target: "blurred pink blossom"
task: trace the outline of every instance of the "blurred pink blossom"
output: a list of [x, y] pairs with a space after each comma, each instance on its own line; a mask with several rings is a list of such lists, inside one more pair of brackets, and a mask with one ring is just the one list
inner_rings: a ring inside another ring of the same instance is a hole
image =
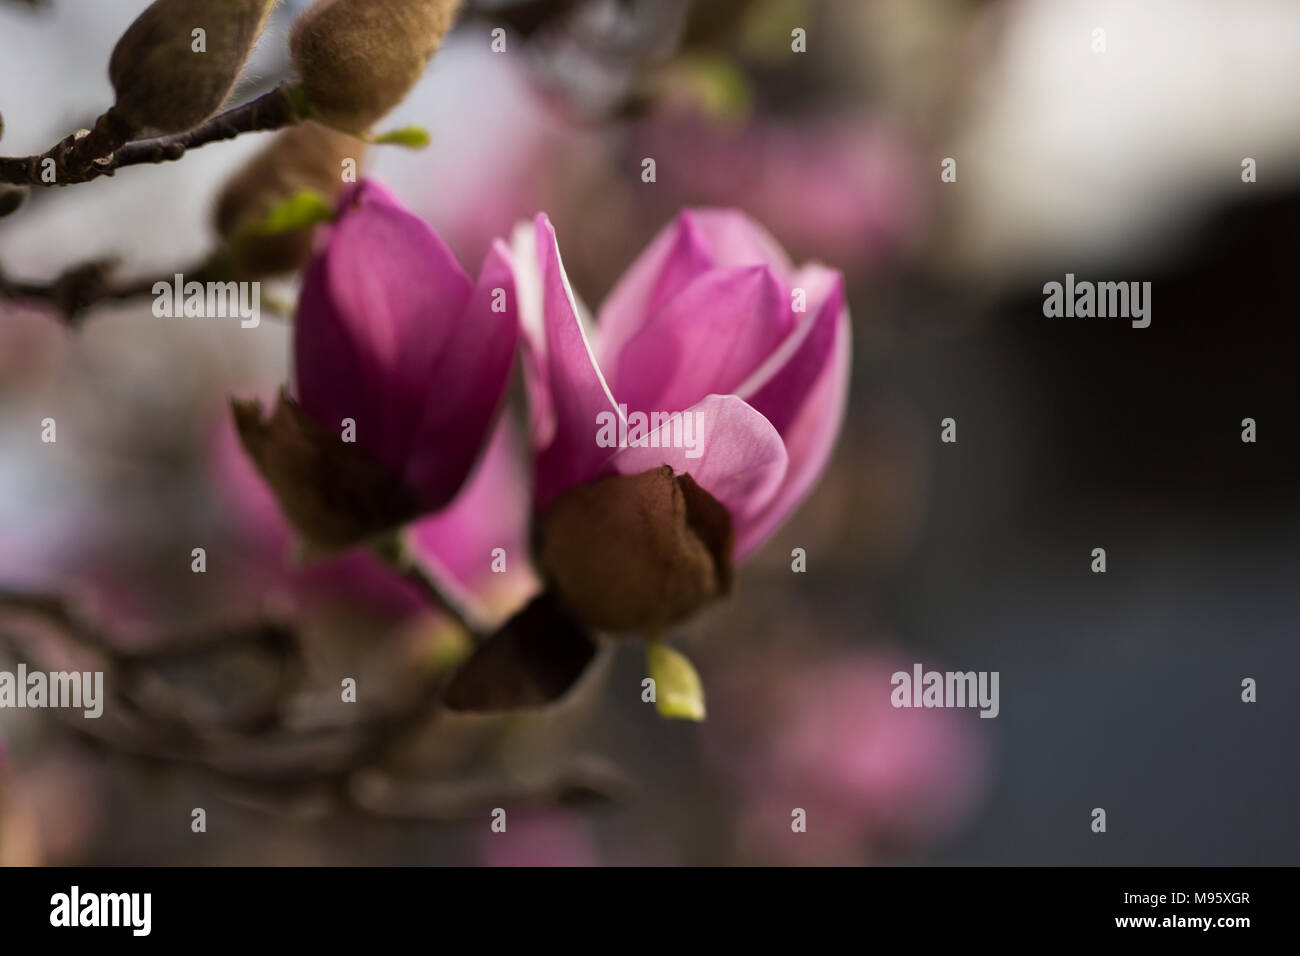
[[487, 833], [480, 838], [480, 858], [483, 865], [493, 867], [588, 867], [601, 865], [601, 855], [589, 825], [576, 813], [550, 809], [512, 811], [508, 817], [506, 831]]
[[[858, 652], [814, 660], [792, 658], [787, 654], [765, 661], [743, 660], [711, 689], [711, 719], [705, 728], [706, 753], [731, 781], [741, 805], [737, 836], [747, 856], [795, 863], [852, 863], [905, 850], [913, 851], [952, 831], [968, 817], [982, 791], [989, 757], [984, 724], [974, 712], [938, 709], [895, 709], [890, 702], [892, 673], [911, 668], [911, 664]], [[795, 833], [790, 825], [795, 807], [807, 811], [807, 832]]]
[[659, 157], [656, 201], [678, 206], [701, 203], [742, 207], [769, 226], [788, 246], [807, 255], [826, 258], [845, 268], [868, 267], [900, 249], [928, 214], [929, 197], [915, 172], [919, 162], [902, 134], [866, 114], [794, 120], [760, 116], [738, 129], [693, 114], [669, 111], [650, 120], [638, 130], [638, 155]]

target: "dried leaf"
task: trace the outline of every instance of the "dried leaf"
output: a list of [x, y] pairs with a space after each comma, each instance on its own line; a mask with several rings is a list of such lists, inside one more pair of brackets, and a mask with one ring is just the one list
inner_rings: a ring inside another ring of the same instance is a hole
[[231, 402], [241, 442], [276, 496], [286, 516], [302, 536], [309, 550], [324, 554], [345, 549], [402, 526], [422, 513], [417, 500], [402, 482], [357, 449], [311, 419], [287, 394], [282, 393], [270, 418], [264, 420], [259, 400]]
[[544, 593], [532, 601], [484, 644], [454, 675], [445, 692], [444, 703], [450, 709], [458, 711], [489, 711], [543, 706], [559, 699], [577, 682], [594, 658], [596, 646], [589, 632], [553, 594]]

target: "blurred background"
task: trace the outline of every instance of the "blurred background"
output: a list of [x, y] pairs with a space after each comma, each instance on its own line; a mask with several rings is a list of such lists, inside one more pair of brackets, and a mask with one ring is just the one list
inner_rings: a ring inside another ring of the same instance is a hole
[[[663, 721], [639, 698], [644, 656], [634, 645], [616, 647], [564, 702], [537, 715], [439, 719], [379, 770], [346, 782], [352, 801], [283, 771], [330, 758], [264, 741], [238, 757], [259, 779], [231, 771], [241, 702], [267, 665], [260, 638], [207, 658], [169, 661], [134, 691], [139, 699], [215, 726], [217, 760], [88, 741], [48, 712], [0, 710], [0, 862], [11, 864], [1294, 864], [1299, 862], [1300, 522], [1295, 261], [1300, 193], [1300, 6], [1289, 0], [989, 0], [473, 0], [421, 83], [386, 125], [421, 124], [433, 137], [426, 151], [374, 148], [365, 162], [476, 268], [491, 240], [541, 209], [553, 219], [574, 291], [593, 308], [649, 239], [684, 205], [735, 206], [764, 224], [798, 261], [818, 259], [845, 272], [856, 340], [849, 413], [832, 465], [804, 506], [740, 575], [738, 595], [673, 636], [702, 673], [710, 714], [703, 725]], [[353, 567], [307, 573], [291, 566], [286, 535], [227, 427], [227, 396], [272, 393], [287, 376], [288, 324], [154, 319], [148, 299], [96, 307], [76, 328], [36, 304], [0, 300], [0, 590], [68, 597], [124, 648], [274, 613], [301, 630], [308, 649], [299, 718], [309, 725], [344, 673], [381, 692], [359, 707], [369, 717], [456, 650], [454, 636], [401, 585]], [[169, 274], [213, 247], [212, 203], [223, 182], [266, 141], [262, 133], [85, 186], [40, 192], [0, 226], [0, 270], [33, 281], [108, 255], [129, 275]], [[0, 153], [38, 154], [110, 103], [107, 55], [145, 0], [0, 2]], [[1001, 712], [891, 709], [889, 675], [917, 661], [927, 669], [999, 671]], [[1072, 273], [1082, 279], [1152, 282], [1152, 324], [1044, 317], [1042, 286]], [[284, 33], [301, 3], [285, 2], [259, 45], [238, 101], [285, 78]], [[78, 660], [58, 627], [9, 607], [0, 628], [56, 661]], [[491, 807], [511, 808], [507, 834], [489, 831]], [[791, 808], [808, 810], [808, 833], [791, 833]], [[207, 573], [190, 573], [193, 547], [207, 548]], [[40, 443], [44, 417], [58, 420], [58, 443]], [[807, 574], [790, 573], [794, 547], [808, 552]], [[957, 443], [939, 442], [943, 418], [957, 421]], [[1107, 833], [1090, 831], [1094, 807], [1106, 808]], [[641, 182], [642, 158], [656, 159], [657, 182]], [[1095, 547], [1106, 548], [1107, 573], [1090, 571]], [[1246, 677], [1258, 681], [1258, 702], [1240, 701]], [[194, 807], [206, 809], [207, 833], [191, 832]], [[1258, 441], [1240, 440], [1245, 417], [1256, 419]], [[806, 52], [791, 52], [793, 29], [806, 30]], [[496, 27], [506, 30], [506, 53], [491, 52]]]

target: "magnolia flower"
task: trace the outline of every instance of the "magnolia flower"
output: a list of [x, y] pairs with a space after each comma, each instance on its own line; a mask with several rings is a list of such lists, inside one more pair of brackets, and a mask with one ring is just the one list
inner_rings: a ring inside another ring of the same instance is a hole
[[284, 509], [305, 536], [326, 549], [338, 549], [444, 508], [459, 491], [483, 448], [505, 391], [518, 333], [513, 281], [505, 247], [499, 243], [488, 252], [475, 284], [433, 230], [375, 182], [362, 182], [341, 194], [339, 214], [305, 276], [295, 327], [294, 348], [297, 406], [283, 406], [263, 425], [257, 405], [236, 408], [242, 440], [275, 490]]
[[298, 400], [306, 412], [325, 427], [336, 431], [346, 417], [356, 421], [356, 446], [405, 482], [430, 512], [451, 501], [478, 456], [503, 395], [517, 337], [513, 287], [505, 246], [497, 244], [487, 255], [475, 285], [431, 227], [375, 182], [364, 182], [341, 196], [340, 217], [306, 276], [297, 315], [294, 348]]
[[[601, 307], [596, 330], [589, 332], [564, 272], [554, 230], [544, 214], [516, 232], [514, 258], [525, 338], [535, 460], [535, 504], [543, 511], [568, 489], [610, 474], [632, 475], [665, 465], [690, 477], [728, 510], [734, 531], [736, 560], [752, 553], [798, 505], [826, 465], [844, 414], [849, 374], [850, 332], [843, 280], [838, 272], [814, 263], [796, 269], [773, 238], [739, 211], [692, 210], [681, 213], [638, 258]], [[617, 420], [620, 447], [609, 448], [607, 424]], [[682, 413], [683, 426], [662, 424], [671, 413]]]

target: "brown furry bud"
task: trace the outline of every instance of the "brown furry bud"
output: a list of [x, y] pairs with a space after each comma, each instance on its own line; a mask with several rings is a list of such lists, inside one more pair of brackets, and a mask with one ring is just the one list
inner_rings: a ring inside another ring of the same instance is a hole
[[276, 0], [157, 0], [136, 19], [118, 41], [109, 63], [109, 74], [117, 96], [114, 112], [135, 130], [152, 129], [165, 134], [178, 133], [198, 126], [220, 108], [229, 94]]
[[399, 103], [417, 82], [453, 21], [460, 0], [319, 0], [295, 22], [290, 39], [291, 59], [302, 80], [312, 115], [337, 128], [363, 133]]
[[234, 270], [242, 276], [272, 275], [295, 270], [308, 261], [314, 229], [309, 227], [268, 235], [249, 234], [248, 228], [262, 221], [277, 204], [303, 190], [313, 190], [332, 202], [343, 189], [343, 163], [351, 158], [359, 166], [367, 146], [359, 140], [309, 120], [282, 131], [227, 182], [219, 194], [214, 211], [214, 223], [219, 234], [231, 244]]

